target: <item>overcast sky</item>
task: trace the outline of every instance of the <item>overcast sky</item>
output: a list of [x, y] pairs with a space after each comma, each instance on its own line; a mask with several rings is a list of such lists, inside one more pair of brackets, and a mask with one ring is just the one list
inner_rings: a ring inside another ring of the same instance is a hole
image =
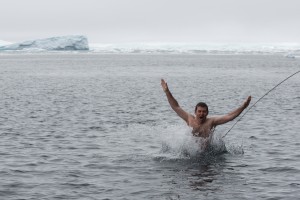
[[86, 35], [91, 43], [138, 43], [142, 42], [211, 43], [300, 43], [300, 0], [0, 0], [0, 40], [15, 42], [34, 39], [56, 36], [80, 34]]

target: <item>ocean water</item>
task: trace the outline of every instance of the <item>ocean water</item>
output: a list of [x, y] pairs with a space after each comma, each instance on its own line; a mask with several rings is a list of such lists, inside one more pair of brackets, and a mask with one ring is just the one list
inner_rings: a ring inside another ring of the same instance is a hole
[[197, 138], [191, 137], [190, 130], [182, 120], [172, 111], [160, 86], [160, 79], [164, 78], [168, 83], [170, 89], [182, 108], [192, 114], [196, 102], [203, 101], [209, 105], [210, 115], [223, 115], [240, 106], [248, 95], [252, 96], [251, 105], [278, 83], [300, 69], [300, 59], [289, 59], [280, 55], [249, 55], [121, 54], [75, 53], [8, 53], [0, 55], [0, 178], [0, 199], [8, 200], [27, 199], [67, 199], [93, 200], [104, 199], [238, 199], [299, 199], [300, 193], [300, 73], [294, 76], [282, 84], [258, 102], [228, 134], [225, 138], [221, 138], [235, 122], [216, 127], [210, 150], [203, 152]]

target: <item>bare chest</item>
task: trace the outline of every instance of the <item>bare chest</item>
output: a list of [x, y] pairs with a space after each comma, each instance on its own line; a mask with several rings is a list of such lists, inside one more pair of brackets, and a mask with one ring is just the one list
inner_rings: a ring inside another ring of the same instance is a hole
[[208, 118], [204, 123], [199, 124], [195, 119], [190, 121], [189, 126], [193, 128], [192, 133], [193, 135], [197, 137], [201, 137], [205, 138], [209, 137], [210, 134], [213, 127], [212, 128], [212, 124]]

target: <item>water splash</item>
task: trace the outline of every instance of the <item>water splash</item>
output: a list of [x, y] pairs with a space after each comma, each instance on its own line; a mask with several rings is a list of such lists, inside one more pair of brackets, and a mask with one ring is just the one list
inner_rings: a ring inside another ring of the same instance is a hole
[[162, 156], [166, 159], [191, 159], [199, 157], [201, 155], [217, 155], [222, 153], [227, 152], [225, 143], [222, 138], [218, 136], [213, 132], [209, 138], [194, 137], [191, 133], [191, 129], [189, 128], [177, 126], [169, 126], [164, 133], [161, 138], [161, 145], [160, 156]]

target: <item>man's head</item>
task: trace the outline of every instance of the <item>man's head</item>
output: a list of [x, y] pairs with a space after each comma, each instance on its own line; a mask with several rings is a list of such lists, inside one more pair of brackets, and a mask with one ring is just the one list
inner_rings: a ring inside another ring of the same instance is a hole
[[195, 107], [195, 112], [196, 118], [202, 120], [200, 121], [205, 121], [206, 118], [209, 112], [207, 104], [203, 102], [199, 102]]

